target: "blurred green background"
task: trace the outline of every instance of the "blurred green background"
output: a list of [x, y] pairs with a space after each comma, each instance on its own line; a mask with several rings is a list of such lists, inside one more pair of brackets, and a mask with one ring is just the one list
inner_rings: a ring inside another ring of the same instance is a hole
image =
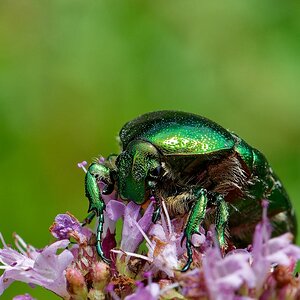
[[[161, 109], [183, 110], [203, 115], [238, 133], [249, 143], [263, 152], [284, 183], [300, 216], [300, 81], [300, 8], [297, 1], [159, 1], [148, 1], [28, 0], [0, 0], [0, 158], [1, 162], [0, 193], [1, 204], [0, 217], [0, 230], [8, 243], [12, 242], [12, 233], [17, 232], [29, 243], [40, 248], [52, 241], [48, 228], [57, 214], [68, 210], [81, 219], [86, 215], [88, 203], [84, 196], [84, 173], [75, 165], [80, 161], [118, 151], [116, 137], [121, 126], [127, 121], [145, 112]], [[13, 283], [0, 299], [11, 299], [15, 294], [28, 292], [40, 299], [58, 299], [54, 295], [39, 288], [33, 289], [24, 284]]]

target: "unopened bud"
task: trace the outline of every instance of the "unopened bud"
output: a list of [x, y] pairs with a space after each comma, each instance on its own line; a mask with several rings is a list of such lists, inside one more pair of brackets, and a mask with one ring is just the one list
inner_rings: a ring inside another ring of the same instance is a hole
[[91, 289], [88, 294], [88, 299], [91, 300], [104, 300], [105, 298], [105, 296], [103, 292], [99, 290], [93, 289]]
[[108, 265], [102, 262], [98, 262], [94, 264], [91, 271], [91, 277], [93, 284], [93, 288], [97, 290], [103, 290], [104, 288], [107, 284], [109, 280], [110, 276], [109, 268]]
[[72, 299], [76, 300], [80, 300], [87, 299], [87, 288], [84, 277], [81, 273], [81, 272], [73, 268], [68, 268], [66, 271], [67, 289], [69, 293], [72, 297]]

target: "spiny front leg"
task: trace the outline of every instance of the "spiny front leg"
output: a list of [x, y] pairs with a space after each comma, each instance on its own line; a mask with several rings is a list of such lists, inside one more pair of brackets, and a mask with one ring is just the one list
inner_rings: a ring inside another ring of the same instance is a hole
[[196, 198], [196, 199], [191, 209], [191, 211], [188, 217], [188, 220], [185, 227], [183, 237], [181, 241], [181, 245], [183, 243], [184, 239], [186, 239], [186, 243], [187, 253], [188, 258], [186, 263], [184, 267], [183, 267], [181, 271], [184, 272], [188, 270], [193, 260], [192, 257], [192, 235], [195, 234], [199, 234], [199, 227], [205, 216], [206, 212], [207, 204], [208, 200], [207, 196], [207, 192], [205, 189], [201, 188], [202, 189], [196, 189], [193, 193]]
[[104, 216], [105, 204], [102, 198], [101, 193], [98, 186], [98, 182], [103, 182], [106, 184], [106, 188], [103, 189], [108, 191], [107, 187], [113, 185], [111, 177], [111, 170], [107, 167], [101, 164], [95, 163], [90, 165], [90, 166], [86, 174], [85, 181], [85, 190], [86, 196], [89, 201], [89, 208], [88, 210], [89, 214], [86, 219], [85, 218], [86, 223], [91, 221], [96, 214], [99, 219], [98, 223], [96, 237], [97, 235], [96, 249], [98, 254], [103, 261], [107, 263], [111, 263], [109, 259], [105, 257], [102, 247], [101, 243], [102, 239], [101, 240], [103, 230]]

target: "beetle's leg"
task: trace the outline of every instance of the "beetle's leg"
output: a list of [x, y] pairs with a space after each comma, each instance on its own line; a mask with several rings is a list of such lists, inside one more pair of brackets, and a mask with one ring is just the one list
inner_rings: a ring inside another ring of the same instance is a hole
[[152, 199], [154, 203], [154, 211], [152, 215], [152, 222], [155, 223], [160, 219], [161, 210], [161, 206], [160, 203], [155, 196], [153, 196], [149, 199]]
[[[110, 264], [111, 260], [105, 257], [102, 247], [102, 243], [101, 245], [102, 240], [101, 239], [103, 231], [104, 218], [103, 209], [102, 211], [99, 215], [98, 225], [97, 227], [96, 244], [96, 249], [98, 254], [105, 263]], [[105, 210], [105, 205], [104, 208]]]
[[193, 260], [192, 257], [192, 235], [194, 234], [198, 234], [199, 232], [199, 227], [201, 223], [205, 216], [207, 205], [208, 200], [207, 196], [207, 192], [206, 190], [201, 188], [201, 189], [196, 190], [193, 194], [195, 195], [196, 199], [192, 206], [191, 211], [188, 217], [188, 220], [185, 227], [183, 237], [181, 241], [181, 245], [183, 243], [184, 239], [186, 239], [186, 243], [187, 253], [188, 258], [186, 263], [184, 267], [183, 267], [181, 271], [184, 272], [188, 270]]
[[225, 201], [223, 196], [222, 195], [218, 195], [216, 199], [216, 203], [217, 207], [215, 222], [216, 228], [217, 237], [219, 242], [219, 245], [222, 250], [226, 249], [227, 245], [226, 236], [226, 232], [228, 223], [229, 211], [228, 203]]
[[154, 211], [152, 217], [152, 222], [155, 223], [160, 219], [161, 210], [161, 206], [160, 205], [156, 203], [154, 209]]
[[84, 227], [86, 225], [91, 223], [93, 219], [96, 215], [96, 213], [97, 212], [94, 211], [90, 212], [86, 218], [82, 221], [81, 226]]
[[107, 185], [104, 189], [107, 191], [112, 189], [107, 187], [113, 185], [112, 179], [111, 172], [110, 168], [98, 163], [92, 163], [88, 169], [85, 179], [85, 190], [86, 196], [89, 201], [89, 211], [88, 209], [89, 214], [86, 220], [90, 221], [96, 214], [99, 218], [98, 223], [96, 237], [97, 235], [96, 249], [98, 254], [104, 262], [108, 263], [111, 261], [105, 257], [102, 247], [101, 242], [101, 238], [103, 230], [104, 216], [105, 204], [102, 198], [101, 193], [99, 189], [98, 182], [103, 182]]

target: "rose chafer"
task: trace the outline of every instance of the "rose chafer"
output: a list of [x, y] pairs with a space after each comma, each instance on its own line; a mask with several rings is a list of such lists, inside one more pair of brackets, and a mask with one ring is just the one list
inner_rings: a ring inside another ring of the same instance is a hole
[[[138, 204], [143, 204], [152, 197], [156, 200], [152, 221], [156, 222], [160, 216], [161, 201], [164, 200], [171, 218], [182, 215], [188, 215], [181, 242], [185, 241], [187, 250], [187, 261], [182, 271], [188, 270], [192, 262], [192, 235], [198, 233], [200, 224], [208, 228], [209, 224], [214, 223], [220, 247], [225, 250], [229, 243], [239, 247], [245, 247], [251, 243], [255, 225], [260, 221], [262, 212], [261, 199], [268, 199], [270, 203], [268, 213], [273, 229], [273, 235], [277, 236], [286, 232], [291, 232], [296, 236], [296, 221], [295, 214], [288, 196], [282, 184], [269, 165], [263, 154], [249, 145], [240, 137], [208, 119], [194, 114], [175, 111], [159, 111], [145, 114], [125, 124], [119, 134], [122, 150], [119, 155], [110, 155], [104, 163], [93, 163], [89, 166], [85, 180], [86, 195], [89, 201], [89, 213], [84, 223], [89, 223], [95, 216], [99, 217], [96, 248], [99, 255], [103, 261], [109, 263], [109, 259], [105, 257], [101, 244], [101, 237], [103, 229], [105, 204], [102, 198], [102, 194], [107, 195], [116, 190], [122, 200], [131, 200]], [[100, 183], [104, 184], [102, 191], [99, 189]]]

